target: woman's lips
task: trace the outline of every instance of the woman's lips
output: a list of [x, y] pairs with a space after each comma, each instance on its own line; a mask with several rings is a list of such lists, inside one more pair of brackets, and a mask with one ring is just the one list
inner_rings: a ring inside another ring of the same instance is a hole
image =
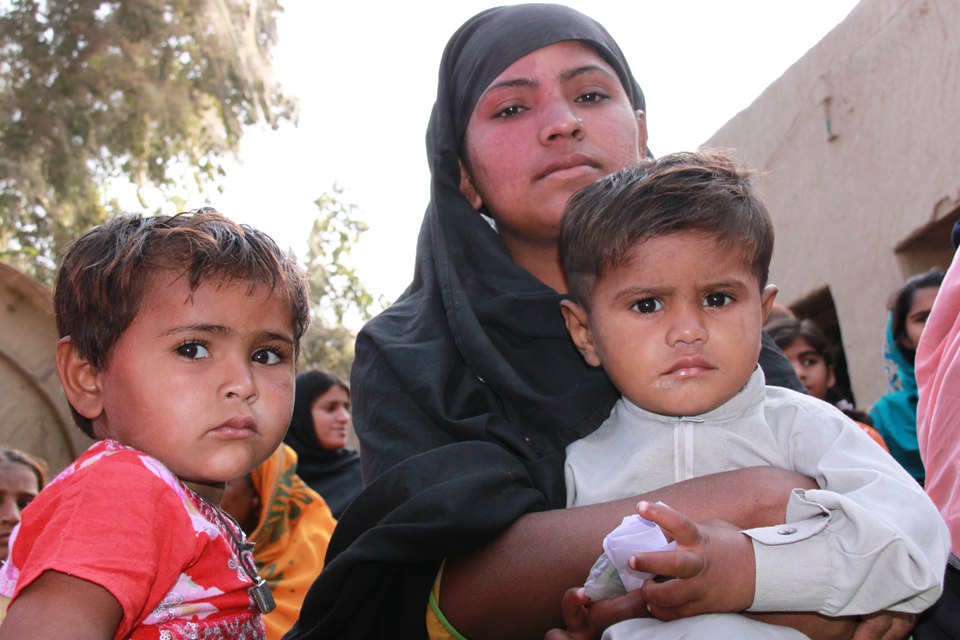
[[596, 162], [588, 156], [579, 153], [560, 157], [555, 159], [547, 164], [540, 170], [534, 178], [538, 180], [549, 177], [562, 178], [576, 177], [586, 173], [592, 173], [598, 166]]

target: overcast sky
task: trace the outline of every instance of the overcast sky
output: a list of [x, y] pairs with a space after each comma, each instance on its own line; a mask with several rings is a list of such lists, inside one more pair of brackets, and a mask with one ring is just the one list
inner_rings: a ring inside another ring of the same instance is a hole
[[[208, 194], [190, 206], [212, 205], [236, 220], [263, 229], [283, 246], [303, 255], [305, 238], [317, 213], [313, 201], [336, 182], [347, 189], [345, 199], [359, 205], [370, 228], [353, 253], [353, 262], [370, 291], [393, 301], [412, 277], [416, 237], [429, 196], [424, 136], [435, 94], [439, 61], [446, 40], [467, 18], [500, 2], [465, 0], [441, 2], [338, 2], [310, 0], [284, 0], [285, 12], [279, 20], [280, 45], [275, 49], [275, 70], [285, 92], [300, 98], [299, 126], [283, 125], [278, 131], [253, 127], [242, 138], [242, 165], [229, 165], [223, 194]], [[655, 155], [695, 148], [758, 95], [848, 14], [857, 0], [599, 0], [583, 2], [573, 0], [566, 3], [600, 21], [618, 41], [646, 95], [649, 145]]]

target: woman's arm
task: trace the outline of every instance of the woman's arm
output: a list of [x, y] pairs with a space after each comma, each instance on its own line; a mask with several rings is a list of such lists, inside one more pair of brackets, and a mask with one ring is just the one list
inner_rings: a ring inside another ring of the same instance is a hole
[[604, 536], [621, 523], [623, 516], [635, 514], [638, 500], [662, 501], [696, 521], [719, 518], [745, 529], [783, 523], [789, 494], [795, 488], [815, 489], [817, 485], [807, 477], [773, 467], [755, 467], [691, 479], [639, 496], [609, 503], [524, 515], [498, 537], [477, 551], [462, 557], [448, 559], [441, 585], [441, 609], [454, 628], [471, 640], [542, 637], [549, 629], [562, 625], [560, 604], [566, 588], [581, 585], [601, 552]]
[[108, 640], [114, 637], [122, 618], [123, 610], [118, 600], [105, 588], [88, 581], [55, 571], [46, 571], [20, 593], [12, 603], [0, 629], [0, 640], [30, 639], [35, 640], [71, 638], [77, 640]]

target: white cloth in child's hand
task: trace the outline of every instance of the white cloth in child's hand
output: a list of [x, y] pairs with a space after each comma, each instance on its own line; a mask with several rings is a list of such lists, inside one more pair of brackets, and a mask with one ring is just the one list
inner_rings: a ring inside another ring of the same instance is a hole
[[627, 592], [639, 588], [645, 580], [653, 578], [652, 574], [636, 571], [627, 566], [629, 559], [634, 553], [667, 550], [675, 550], [676, 543], [667, 541], [658, 525], [637, 515], [624, 517], [620, 526], [607, 535], [603, 542], [604, 552], [595, 564], [585, 585], [585, 594], [594, 601], [622, 595]]

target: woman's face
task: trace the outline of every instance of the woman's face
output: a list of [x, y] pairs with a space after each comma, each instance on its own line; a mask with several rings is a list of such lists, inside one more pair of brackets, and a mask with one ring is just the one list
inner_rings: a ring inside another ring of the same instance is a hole
[[311, 405], [311, 413], [318, 442], [324, 449], [335, 450], [346, 446], [348, 430], [350, 419], [350, 398], [346, 390], [335, 384], [326, 392], [314, 400]]
[[915, 351], [936, 297], [939, 291], [939, 287], [927, 287], [914, 292], [913, 299], [905, 320], [904, 335], [902, 339], [904, 346]]
[[484, 204], [498, 224], [498, 230], [512, 252], [522, 246], [556, 246], [562, 211], [571, 194], [641, 158], [641, 149], [646, 149], [646, 130], [643, 112], [635, 112], [614, 70], [594, 50], [576, 41], [564, 41], [541, 48], [515, 61], [489, 85], [474, 107], [466, 132], [466, 166], [462, 168], [461, 189], [476, 209]]
[[784, 348], [783, 352], [791, 362], [801, 382], [811, 397], [826, 400], [827, 391], [835, 385], [835, 378], [832, 367], [828, 366], [826, 361], [822, 354], [812, 346], [802, 337], [797, 337], [791, 344]]
[[9, 553], [9, 538], [14, 526], [21, 521], [21, 512], [36, 496], [39, 492], [38, 480], [32, 469], [23, 464], [7, 462], [0, 467], [0, 560], [5, 560]]

